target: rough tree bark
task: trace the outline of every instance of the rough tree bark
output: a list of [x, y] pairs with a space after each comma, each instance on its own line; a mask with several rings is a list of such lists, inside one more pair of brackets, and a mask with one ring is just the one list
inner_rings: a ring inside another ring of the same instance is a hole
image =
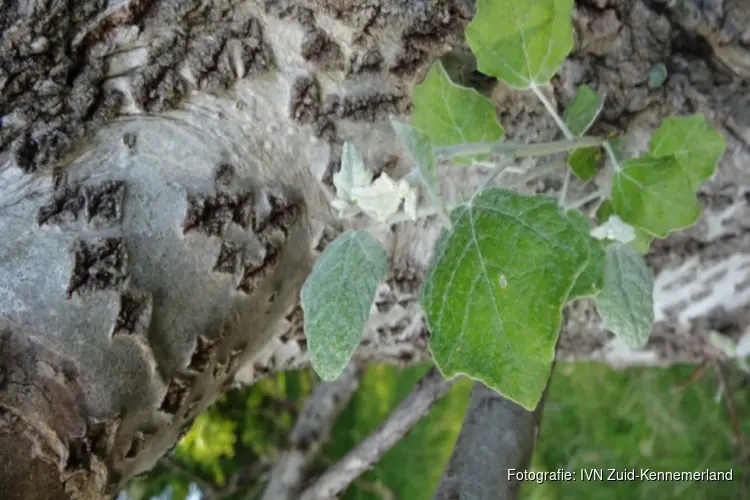
[[[386, 122], [389, 115], [408, 116], [411, 84], [420, 80], [430, 60], [462, 46], [462, 29], [474, 13], [471, 0], [109, 0], [77, 1], [9, 0], [0, 11], [0, 321], [0, 497], [5, 498], [97, 498], [117, 490], [129, 477], [148, 470], [177, 440], [198, 413], [234, 380], [247, 384], [272, 371], [297, 368], [308, 364], [297, 295], [314, 256], [341, 228], [332, 222], [321, 186], [330, 185], [344, 139], [352, 140], [372, 168], [398, 177], [409, 169]], [[608, 96], [597, 132], [624, 131], [630, 151], [643, 150], [650, 131], [667, 115], [701, 112], [726, 135], [729, 147], [716, 176], [701, 189], [705, 212], [698, 226], [656, 243], [648, 259], [656, 274], [657, 324], [648, 348], [634, 352], [611, 340], [587, 301], [570, 308], [559, 348], [559, 360], [594, 359], [615, 365], [672, 363], [721, 356], [705, 342], [711, 328], [740, 339], [750, 323], [750, 199], [748, 78], [750, 74], [750, 7], [741, 0], [581, 0], [574, 11], [578, 46], [552, 87], [556, 101], [567, 102], [578, 84], [586, 82]], [[428, 335], [415, 298], [439, 225], [429, 222], [398, 225], [378, 236], [391, 252], [393, 271], [382, 287], [357, 358], [404, 364], [425, 360]], [[532, 97], [488, 86], [508, 135], [517, 140], [549, 140], [556, 134], [554, 124]], [[445, 194], [465, 192], [481, 175], [477, 168], [444, 170]], [[659, 89], [647, 86], [649, 68], [665, 63], [670, 77]], [[551, 178], [528, 187], [537, 191], [555, 191], [560, 179]]]

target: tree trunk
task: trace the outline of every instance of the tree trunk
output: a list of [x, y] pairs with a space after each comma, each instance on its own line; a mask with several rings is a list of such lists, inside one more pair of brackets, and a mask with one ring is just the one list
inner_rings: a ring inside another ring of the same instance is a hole
[[[410, 170], [388, 125], [389, 114], [406, 118], [410, 109], [410, 85], [418, 81], [432, 59], [462, 46], [463, 28], [474, 13], [470, 0], [312, 0], [294, 1], [183, 0], [16, 1], [7, 2], [0, 13], [3, 31], [0, 46], [0, 410], [0, 498], [97, 498], [114, 492], [130, 477], [148, 470], [171, 448], [197, 415], [235, 380], [247, 384], [270, 372], [308, 364], [297, 295], [314, 257], [340, 230], [326, 205], [325, 191], [337, 167], [343, 140], [352, 140], [370, 167], [397, 177]], [[698, 226], [655, 243], [648, 259], [656, 274], [657, 325], [647, 349], [634, 352], [610, 339], [588, 301], [569, 308], [558, 356], [561, 360], [594, 359], [615, 365], [676, 363], [720, 356], [705, 339], [712, 329], [740, 339], [750, 321], [750, 199], [748, 78], [750, 74], [748, 4], [740, 0], [580, 0], [575, 11], [577, 48], [553, 84], [556, 101], [568, 102], [578, 84], [587, 83], [607, 96], [597, 132], [623, 131], [629, 151], [644, 150], [650, 133], [666, 115], [701, 112], [724, 133], [729, 146], [716, 176], [702, 188], [705, 212]], [[417, 290], [440, 225], [431, 221], [383, 230], [379, 237], [390, 251], [393, 271], [382, 287], [357, 358], [407, 365], [427, 358], [427, 333], [417, 302]], [[550, 140], [556, 126], [531, 96], [487, 85], [507, 132], [514, 140]], [[481, 176], [480, 167], [443, 169], [443, 193], [452, 197], [471, 188]], [[668, 80], [656, 89], [647, 84], [649, 71], [659, 62], [667, 66]], [[560, 181], [554, 177], [529, 187], [538, 192], [555, 191]], [[468, 80], [488, 82], [470, 71]]]

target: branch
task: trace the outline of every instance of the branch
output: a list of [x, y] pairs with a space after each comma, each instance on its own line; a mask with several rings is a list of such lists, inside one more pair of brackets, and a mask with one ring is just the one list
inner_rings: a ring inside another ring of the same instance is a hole
[[413, 390], [375, 431], [327, 471], [302, 495], [301, 500], [319, 500], [335, 498], [360, 475], [370, 468], [390, 449], [404, 437], [407, 433], [454, 384], [458, 378], [446, 380], [435, 366], [418, 383]]
[[542, 410], [546, 396], [546, 390], [535, 412], [530, 412], [479, 382], [475, 382], [465, 420], [452, 454], [433, 500], [447, 500], [457, 498], [470, 498], [474, 500], [516, 499], [520, 485], [515, 475], [512, 482], [508, 470], [522, 471], [528, 468], [541, 422]]
[[270, 481], [262, 498], [264, 500], [290, 500], [296, 496], [301, 488], [305, 471], [322, 444], [327, 441], [332, 427], [338, 416], [348, 403], [358, 387], [362, 370], [361, 366], [351, 362], [344, 371], [336, 380], [319, 384], [308, 399], [304, 410], [292, 431], [288, 448], [279, 458], [273, 468]]

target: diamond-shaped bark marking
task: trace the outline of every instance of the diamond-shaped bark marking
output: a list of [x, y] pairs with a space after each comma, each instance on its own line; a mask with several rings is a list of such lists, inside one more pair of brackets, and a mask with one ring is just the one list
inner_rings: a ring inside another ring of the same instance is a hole
[[170, 381], [165, 395], [160, 406], [160, 410], [169, 414], [173, 415], [177, 414], [180, 409], [183, 405], [188, 395], [190, 387], [188, 380], [181, 377], [175, 376]]
[[301, 54], [305, 60], [315, 62], [320, 66], [327, 69], [331, 69], [341, 62], [342, 56], [340, 47], [322, 30], [317, 28], [308, 31], [305, 35], [301, 47]]
[[140, 335], [146, 338], [153, 312], [152, 295], [148, 292], [130, 290], [123, 293], [120, 298], [120, 305], [118, 314], [113, 331], [112, 336], [123, 335]]
[[215, 180], [218, 185], [223, 186], [229, 186], [232, 182], [235, 176], [235, 168], [231, 164], [223, 163], [217, 167], [215, 175]]
[[206, 367], [213, 357], [218, 343], [219, 339], [211, 340], [200, 334], [197, 339], [196, 346], [190, 361], [188, 368], [197, 372], [203, 372]]
[[37, 215], [37, 223], [39, 226], [47, 224], [55, 224], [57, 225], [78, 220], [86, 204], [86, 198], [83, 186], [79, 184], [73, 184], [69, 185], [64, 185], [53, 193], [51, 201], [39, 209]]
[[183, 224], [183, 234], [192, 231], [199, 231], [209, 236], [222, 236], [230, 222], [234, 222], [247, 230], [253, 223], [253, 195], [249, 192], [239, 194], [220, 193], [215, 196], [206, 196], [202, 195], [190, 196], [188, 200], [188, 209]]
[[384, 58], [379, 51], [371, 49], [360, 52], [356, 52], [351, 55], [349, 59], [347, 72], [350, 74], [358, 74], [368, 72], [375, 72], [380, 71]]
[[73, 245], [72, 251], [74, 258], [74, 266], [67, 290], [68, 297], [72, 297], [73, 293], [83, 295], [99, 290], [103, 290], [117, 287], [124, 283], [127, 277], [127, 256], [126, 245], [122, 238], [104, 238], [97, 240], [87, 240], [77, 239]]
[[116, 224], [120, 221], [122, 214], [123, 201], [125, 193], [125, 181], [107, 180], [96, 186], [87, 187], [87, 194], [88, 202], [87, 211], [88, 221], [96, 227], [108, 227]]
[[321, 113], [321, 102], [320, 91], [317, 82], [311, 77], [305, 76], [296, 79], [291, 88], [291, 94], [289, 107], [290, 111], [290, 117], [294, 120], [300, 123], [307, 124], [313, 123]]
[[275, 272], [278, 266], [280, 258], [280, 253], [278, 249], [272, 245], [268, 245], [265, 259], [261, 265], [247, 265], [240, 283], [238, 289], [250, 295], [259, 285], [264, 280]]
[[270, 213], [262, 219], [256, 221], [255, 230], [259, 233], [263, 233], [275, 229], [281, 229], [286, 236], [291, 227], [295, 225], [300, 218], [302, 212], [300, 206], [296, 203], [286, 198], [279, 196], [269, 195], [269, 203], [271, 207]]
[[221, 246], [218, 258], [213, 270], [217, 272], [232, 274], [236, 273], [241, 269], [243, 250], [243, 246], [235, 243], [224, 241]]

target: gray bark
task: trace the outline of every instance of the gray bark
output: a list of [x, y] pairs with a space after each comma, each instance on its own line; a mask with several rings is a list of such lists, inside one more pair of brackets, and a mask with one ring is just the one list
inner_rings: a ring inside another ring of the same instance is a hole
[[[308, 364], [297, 296], [314, 256], [336, 234], [321, 186], [330, 185], [343, 140], [352, 139], [371, 167], [397, 177], [409, 170], [386, 121], [389, 114], [405, 118], [410, 110], [410, 84], [418, 81], [430, 60], [462, 45], [462, 29], [473, 13], [473, 2], [460, 0], [151, 1], [147, 0], [7, 1], [0, 13], [0, 236], [0, 498], [94, 498], [116, 491], [128, 478], [152, 467], [174, 444], [195, 416], [235, 380], [247, 384], [270, 372]], [[554, 100], [567, 103], [579, 83], [587, 83], [608, 96], [597, 132], [622, 131], [632, 152], [644, 149], [649, 134], [664, 116], [701, 111], [727, 137], [728, 149], [716, 176], [701, 189], [705, 212], [698, 226], [656, 243], [648, 259], [657, 276], [657, 324], [648, 348], [634, 352], [612, 341], [587, 301], [568, 309], [558, 359], [594, 359], [614, 364], [669, 364], [720, 356], [705, 341], [710, 328], [741, 338], [750, 317], [750, 171], [747, 167], [750, 128], [748, 34], [741, 32], [750, 11], [742, 0], [586, 0], [576, 9], [577, 48], [554, 83]], [[428, 358], [427, 333], [415, 296], [439, 227], [434, 221], [399, 225], [378, 235], [391, 254], [392, 272], [381, 290], [357, 358], [405, 365]], [[550, 140], [556, 127], [532, 97], [487, 85], [508, 134], [516, 140]], [[452, 197], [473, 187], [482, 173], [479, 168], [445, 170], [443, 190]], [[663, 62], [670, 73], [664, 86], [653, 89], [645, 84], [650, 67]], [[560, 179], [551, 178], [528, 188], [541, 193], [556, 190]]]
[[521, 483], [516, 475], [528, 470], [536, 440], [539, 433], [544, 403], [544, 398], [532, 413], [479, 382], [475, 382], [466, 416], [454, 450], [438, 487], [434, 500], [512, 500], [517, 498]]

